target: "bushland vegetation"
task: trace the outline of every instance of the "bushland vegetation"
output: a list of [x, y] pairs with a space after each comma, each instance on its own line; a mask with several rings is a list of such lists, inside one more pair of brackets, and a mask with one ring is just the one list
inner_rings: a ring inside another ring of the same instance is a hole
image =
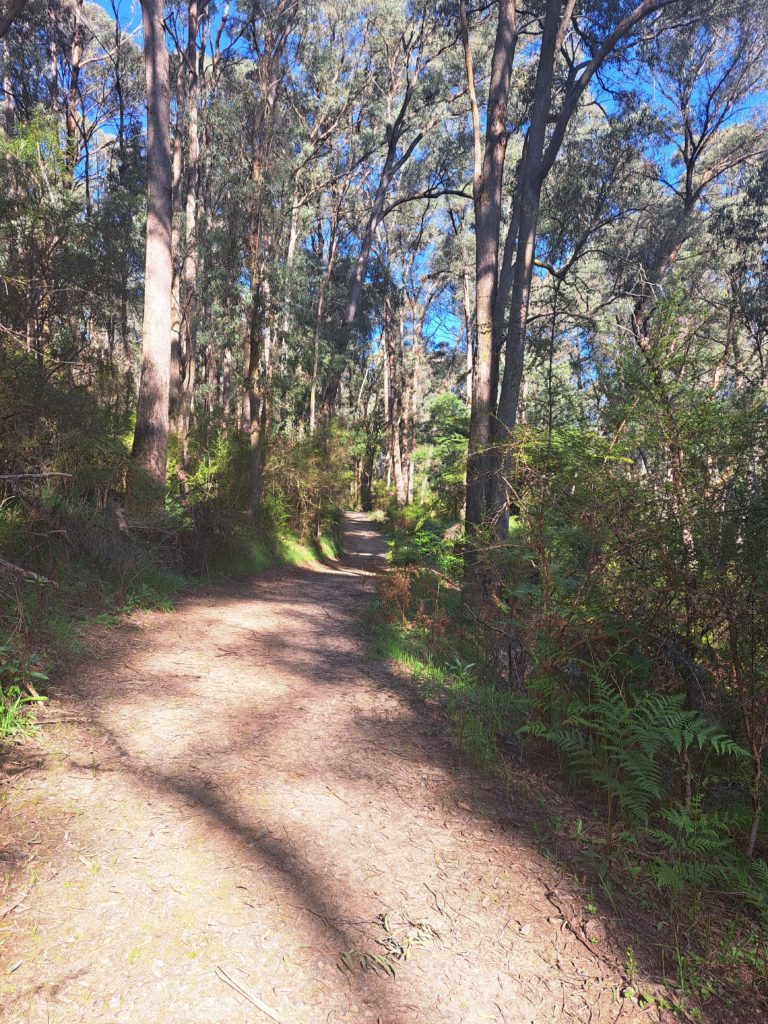
[[341, 508], [374, 509], [392, 536], [392, 564], [374, 614], [379, 652], [406, 662], [445, 707], [459, 746], [491, 771], [546, 773], [576, 800], [557, 826], [610, 899], [624, 891], [656, 913], [666, 974], [707, 997], [716, 977], [764, 987], [768, 880], [768, 556], [766, 552], [766, 377], [768, 190], [766, 99], [768, 36], [765, 5], [754, 0], [605, 2], [449, 2], [143, 1], [141, 16], [119, 1], [32, 0], [11, 3], [0, 20], [0, 678], [0, 731], [10, 737], [30, 727], [24, 711], [44, 696], [45, 673], [77, 640], [77, 623], [139, 606], [167, 607], [194, 582], [336, 551]]

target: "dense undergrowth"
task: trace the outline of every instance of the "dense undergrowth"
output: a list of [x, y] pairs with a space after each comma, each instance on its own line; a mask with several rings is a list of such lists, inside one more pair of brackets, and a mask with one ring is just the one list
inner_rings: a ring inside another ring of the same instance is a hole
[[[11, 428], [0, 436], [0, 461], [7, 470], [0, 484], [0, 740], [21, 738], [33, 727], [28, 712], [44, 695], [46, 675], [80, 647], [82, 629], [91, 621], [112, 625], [122, 613], [141, 608], [168, 610], [183, 593], [206, 582], [259, 572], [275, 564], [303, 564], [319, 557], [334, 557], [340, 549], [340, 508], [346, 498], [349, 481], [337, 452], [348, 443], [339, 430], [317, 435], [314, 439], [279, 437], [270, 445], [261, 518], [256, 523], [247, 515], [248, 437], [203, 416], [189, 436], [183, 453], [177, 440], [171, 446], [165, 508], [141, 516], [123, 507], [132, 426], [129, 410], [118, 401], [109, 373], [88, 391], [49, 379], [31, 360], [21, 357], [22, 365], [0, 375], [4, 405]], [[24, 389], [9, 387], [23, 369], [26, 374]]]
[[[495, 590], [481, 609], [462, 600], [464, 532], [438, 496], [400, 510], [391, 504], [381, 516], [390, 535], [392, 569], [382, 580], [374, 615], [374, 654], [399, 662], [413, 673], [424, 696], [442, 706], [457, 748], [474, 764], [503, 776], [513, 788], [534, 777], [525, 799], [541, 803], [534, 827], [541, 845], [614, 908], [627, 901], [644, 911], [648, 928], [641, 940], [657, 957], [658, 973], [671, 993], [669, 1004], [690, 1013], [711, 997], [727, 1001], [746, 986], [768, 994], [768, 818], [763, 807], [759, 749], [749, 739], [763, 712], [761, 676], [738, 686], [723, 667], [749, 645], [760, 651], [756, 625], [747, 641], [728, 621], [758, 598], [759, 583], [744, 584], [743, 549], [751, 543], [749, 511], [742, 506], [741, 534], [728, 536], [721, 519], [716, 537], [703, 514], [694, 520], [697, 588], [692, 594], [694, 568], [673, 558], [679, 522], [659, 517], [659, 507], [621, 471], [622, 452], [588, 433], [567, 432], [548, 438], [533, 431], [519, 437], [515, 466], [518, 502], [508, 542], [500, 547], [489, 534], [476, 540], [478, 557], [494, 570]], [[696, 615], [707, 616], [702, 642], [694, 646]], [[760, 655], [753, 653], [752, 670], [759, 673]], [[762, 564], [755, 558], [750, 568], [756, 578]], [[687, 644], [680, 620], [689, 624]]]

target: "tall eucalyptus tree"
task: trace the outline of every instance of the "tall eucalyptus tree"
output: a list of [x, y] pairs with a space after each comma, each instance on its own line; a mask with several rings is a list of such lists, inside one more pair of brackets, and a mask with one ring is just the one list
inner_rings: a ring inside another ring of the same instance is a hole
[[[632, 7], [622, 3], [577, 4], [576, 0], [548, 0], [540, 8], [521, 10], [515, 0], [502, 0], [498, 8], [496, 37], [491, 58], [484, 140], [466, 8], [461, 4], [461, 22], [474, 137], [474, 193], [476, 232], [476, 358], [474, 363], [467, 496], [467, 527], [471, 534], [487, 519], [499, 537], [505, 537], [508, 529], [508, 490], [503, 464], [516, 421], [521, 383], [542, 189], [565, 140], [574, 117], [600, 75], [625, 67], [645, 36], [671, 31], [695, 18], [684, 0], [645, 0]], [[502, 246], [504, 173], [508, 144], [513, 134], [522, 141]], [[525, 87], [513, 106], [509, 88], [518, 64]], [[533, 53], [529, 44], [519, 50], [520, 38], [536, 38]]]
[[[165, 36], [162, 0], [142, 0], [142, 10], [147, 96], [147, 209], [142, 358], [132, 460], [139, 472], [133, 476], [132, 493], [137, 500], [161, 498], [165, 487], [168, 434], [171, 330], [172, 250], [171, 242], [172, 216], [170, 136], [169, 56]], [[144, 491], [147, 481], [150, 486], [148, 494]]]

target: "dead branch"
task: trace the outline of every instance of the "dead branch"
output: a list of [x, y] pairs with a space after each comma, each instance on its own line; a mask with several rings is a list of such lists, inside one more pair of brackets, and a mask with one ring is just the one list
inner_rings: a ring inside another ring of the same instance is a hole
[[35, 582], [53, 585], [53, 581], [42, 575], [9, 562], [4, 559], [0, 558], [0, 570], [13, 575], [17, 575]]
[[52, 472], [27, 473], [4, 475], [0, 475], [0, 481], [6, 481], [29, 480], [42, 479], [55, 477], [71, 479], [73, 474], [62, 472]]

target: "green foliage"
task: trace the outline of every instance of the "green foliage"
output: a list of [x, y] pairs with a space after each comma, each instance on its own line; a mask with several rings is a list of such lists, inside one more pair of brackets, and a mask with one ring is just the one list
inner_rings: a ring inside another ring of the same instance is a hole
[[[564, 754], [569, 768], [606, 796], [609, 814], [617, 812], [623, 821], [634, 827], [647, 826], [654, 813], [665, 805], [670, 789], [669, 776], [674, 754], [680, 755], [695, 746], [703, 753], [713, 752], [720, 756], [748, 757], [746, 751], [696, 712], [685, 709], [683, 695], [644, 693], [627, 697], [611, 682], [596, 677], [590, 680], [591, 698], [571, 702], [561, 723], [551, 727], [535, 721], [521, 728], [522, 733], [546, 739]], [[534, 714], [547, 710], [538, 702], [534, 706]]]
[[242, 430], [213, 424], [201, 416], [190, 432], [183, 446], [176, 434], [169, 437], [167, 474], [169, 483], [166, 501], [168, 509], [182, 511], [192, 505], [212, 506], [233, 511], [246, 509], [248, 504], [249, 454], [248, 437]]
[[450, 525], [459, 519], [464, 502], [464, 489], [469, 423], [469, 418], [465, 404], [453, 393], [445, 392], [432, 397], [426, 408], [426, 420], [420, 427], [420, 445], [414, 453], [414, 461], [417, 473], [416, 488], [421, 503], [434, 502], [436, 515], [448, 520]]
[[90, 497], [97, 504], [103, 504], [109, 492], [120, 488], [129, 453], [131, 426], [127, 403], [116, 398], [115, 390], [122, 385], [111, 370], [95, 368], [89, 387], [85, 387], [63, 374], [48, 372], [31, 352], [0, 346], [0, 406], [4, 411], [4, 427], [0, 435], [0, 461], [6, 473], [43, 471], [72, 474], [70, 491]]
[[218, 540], [210, 554], [208, 561], [209, 571], [214, 578], [236, 577], [264, 571], [276, 562], [276, 555], [270, 538], [254, 530], [250, 523], [242, 522], [233, 524]]
[[131, 524], [114, 508], [96, 509], [85, 497], [70, 493], [58, 494], [50, 488], [42, 493], [34, 492], [0, 508], [0, 540], [3, 556], [22, 564], [28, 576], [0, 573], [0, 622], [5, 630], [26, 637], [55, 662], [78, 652], [80, 641], [76, 623], [102, 615], [111, 622], [116, 614], [141, 608], [170, 612], [179, 597], [206, 579], [223, 579], [260, 572], [275, 564], [305, 565], [319, 556], [334, 557], [339, 551], [334, 533], [307, 540], [284, 528], [278, 534], [251, 522], [246, 515], [227, 511], [214, 502], [193, 505], [170, 502], [168, 510], [151, 521]]
[[418, 565], [430, 567], [453, 579], [460, 578], [462, 568], [460, 532], [458, 537], [447, 521], [436, 516], [431, 506], [409, 505], [402, 509], [388, 508], [386, 519], [391, 549], [389, 559], [392, 564], [398, 566]]
[[456, 619], [455, 591], [439, 576], [427, 569], [398, 569], [380, 580], [379, 599], [369, 611], [372, 629], [371, 652], [376, 657], [392, 661], [408, 669], [429, 698], [438, 700], [444, 707], [453, 740], [470, 762], [491, 771], [501, 766], [503, 746], [513, 738], [509, 722], [520, 723], [524, 711], [517, 696], [495, 685], [487, 665], [466, 659], [473, 646], [472, 638]]
[[[58, 127], [54, 116], [38, 109], [33, 112], [32, 117], [11, 136], [4, 132], [0, 138], [0, 154], [6, 161], [15, 162], [29, 173], [33, 173], [39, 169], [41, 159], [55, 174], [60, 172], [62, 157], [60, 147]], [[13, 197], [9, 194], [5, 195], [6, 202], [11, 202]]]
[[[418, 640], [416, 671], [424, 678], [423, 665], [436, 666], [454, 738], [478, 763], [497, 771], [510, 750], [574, 783], [579, 800], [593, 802], [595, 821], [577, 836], [584, 858], [606, 886], [627, 888], [685, 926], [723, 899], [736, 899], [741, 914], [766, 914], [765, 816], [753, 783], [754, 757], [743, 726], [759, 731], [766, 703], [768, 561], [763, 543], [766, 503], [763, 483], [749, 468], [765, 440], [760, 400], [744, 392], [737, 401], [694, 394], [680, 385], [673, 402], [648, 386], [647, 367], [636, 365], [623, 369], [632, 386], [608, 431], [573, 423], [548, 430], [531, 423], [518, 429], [510, 456], [513, 505], [509, 541], [500, 546], [491, 529], [478, 531], [472, 539], [494, 582], [490, 600], [464, 638], [475, 644], [464, 660], [479, 663], [456, 694], [446, 659], [421, 623], [440, 618], [440, 603], [396, 599], [403, 618], [397, 625], [411, 659]], [[430, 508], [390, 514], [395, 548], [391, 561], [415, 576], [435, 567], [442, 536], [430, 520]], [[674, 479], [660, 453], [678, 447], [684, 452], [685, 476]], [[757, 827], [757, 855], [749, 859], [744, 853], [751, 828]], [[458, 634], [467, 626], [452, 617], [444, 632]], [[699, 972], [702, 993], [711, 976], [706, 965]], [[682, 315], [673, 300], [664, 316]]]
[[339, 507], [345, 503], [349, 487], [348, 436], [334, 427], [311, 440], [277, 436], [271, 441], [262, 522], [252, 523], [246, 512], [249, 493], [249, 445], [246, 433], [201, 414], [183, 444], [173, 436], [170, 441], [165, 509], [142, 521], [121, 512], [133, 427], [125, 385], [109, 364], [95, 363], [86, 384], [65, 370], [51, 372], [35, 353], [11, 346], [0, 346], [0, 400], [5, 428], [0, 434], [0, 460], [6, 473], [39, 474], [4, 483], [0, 504], [0, 546], [4, 558], [22, 567], [28, 575], [0, 574], [0, 624], [9, 631], [31, 636], [56, 659], [75, 652], [79, 645], [75, 621], [138, 608], [170, 610], [178, 596], [200, 579], [257, 573], [276, 563], [305, 564], [319, 555], [331, 559], [339, 550]]
[[264, 504], [264, 521], [276, 534], [289, 530], [305, 539], [315, 541], [324, 533], [339, 539], [340, 511], [349, 500], [352, 477], [352, 470], [348, 456], [354, 441], [347, 431], [334, 424], [317, 432], [314, 437], [294, 438], [281, 437], [272, 444], [265, 477], [266, 497]]
[[39, 694], [36, 688], [47, 681], [47, 675], [42, 672], [36, 659], [25, 656], [11, 643], [0, 645], [0, 742], [17, 740], [29, 735], [34, 729], [34, 721], [29, 714], [32, 707], [47, 699]]

